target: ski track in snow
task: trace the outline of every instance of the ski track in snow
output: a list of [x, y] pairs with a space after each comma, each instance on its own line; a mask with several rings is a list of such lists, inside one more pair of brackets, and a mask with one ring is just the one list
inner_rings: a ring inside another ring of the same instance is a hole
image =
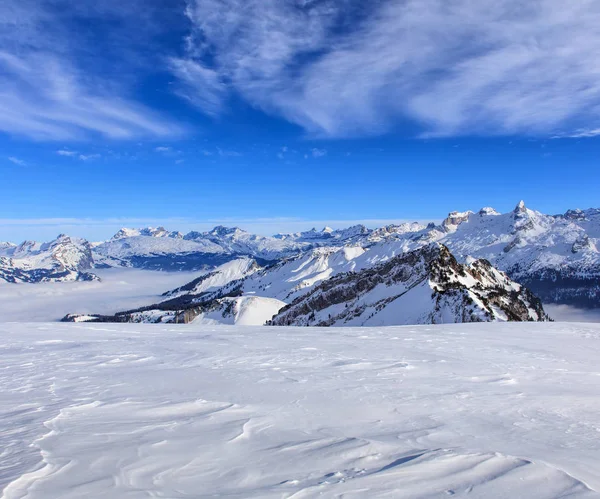
[[460, 497], [479, 498], [600, 498], [600, 325], [522, 323], [343, 329], [79, 324], [0, 324], [0, 487], [2, 499], [37, 498], [189, 498], [212, 497], [309, 498], [313, 497], [424, 498]]

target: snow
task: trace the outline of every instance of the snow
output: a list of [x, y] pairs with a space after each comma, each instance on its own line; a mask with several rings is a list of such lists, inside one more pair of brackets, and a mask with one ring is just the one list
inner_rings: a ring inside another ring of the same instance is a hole
[[234, 324], [240, 326], [264, 326], [267, 321], [271, 320], [286, 303], [276, 299], [270, 298], [251, 296], [243, 296], [235, 298], [227, 298], [223, 299], [220, 307], [210, 312], [201, 314], [194, 320], [194, 324], [214, 325], [223, 324]]
[[261, 272], [257, 272], [244, 280], [242, 291], [246, 294], [260, 295], [269, 298], [274, 298], [289, 303], [295, 298], [304, 294], [319, 283], [338, 273], [351, 271], [355, 269], [355, 260], [365, 253], [364, 248], [352, 246], [353, 247], [322, 247], [308, 251], [297, 257], [286, 260]]
[[235, 324], [243, 326], [262, 326], [282, 309], [286, 304], [279, 300], [270, 298], [246, 296], [236, 299], [235, 308]]
[[3, 499], [143, 498], [150, 497], [310, 498], [314, 497], [423, 498], [459, 497], [482, 498], [591, 498], [600, 496], [600, 368], [600, 325], [535, 323], [332, 329], [83, 324], [0, 324], [1, 367], [0, 416], [3, 430], [0, 434], [0, 488]]
[[190, 290], [188, 287], [176, 289], [168, 293], [169, 297], [173, 297], [188, 293], [197, 294], [214, 290], [227, 285], [232, 282], [243, 278], [255, 272], [258, 268], [255, 261], [249, 258], [240, 258], [226, 263], [218, 267], [212, 271], [199, 278], [197, 283]]

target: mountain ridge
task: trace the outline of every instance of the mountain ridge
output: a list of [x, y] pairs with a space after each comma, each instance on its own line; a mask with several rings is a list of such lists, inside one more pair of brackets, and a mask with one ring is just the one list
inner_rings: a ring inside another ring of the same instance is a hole
[[[447, 246], [461, 263], [470, 258], [485, 259], [517, 281], [531, 289], [546, 302], [568, 304], [591, 308], [600, 307], [600, 209], [571, 209], [562, 214], [546, 215], [529, 208], [521, 201], [509, 212], [502, 214], [489, 207], [474, 211], [451, 212], [440, 224], [402, 223], [373, 229], [360, 225], [335, 230], [329, 228], [269, 236], [252, 234], [237, 227], [218, 226], [206, 232], [191, 231], [186, 234], [161, 227], [140, 229], [122, 229], [107, 241], [92, 244], [93, 267], [131, 267], [155, 270], [189, 270], [209, 272], [228, 262], [241, 258], [251, 258], [265, 266], [304, 254], [317, 248], [336, 247], [360, 247], [369, 254], [363, 258], [370, 265], [434, 242], [439, 242]], [[18, 246], [10, 243], [0, 243], [0, 279], [20, 281], [15, 277], [24, 267], [35, 268], [35, 260], [30, 264], [15, 262], [19, 255], [24, 259], [42, 250], [43, 244], [26, 240]], [[53, 279], [52, 274], [46, 273], [44, 279]], [[34, 274], [30, 274], [29, 282], [35, 282]]]

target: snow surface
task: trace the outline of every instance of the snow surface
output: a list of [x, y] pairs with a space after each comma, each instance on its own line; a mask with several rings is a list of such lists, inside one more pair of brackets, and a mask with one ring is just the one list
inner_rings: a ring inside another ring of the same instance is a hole
[[600, 325], [531, 323], [485, 324], [377, 328], [253, 328], [196, 326], [76, 324], [0, 324], [0, 347], [2, 351], [0, 406], [0, 488], [5, 487], [1, 499], [144, 498], [151, 497], [310, 498], [314, 497], [379, 498], [583, 498], [600, 497], [600, 366]]

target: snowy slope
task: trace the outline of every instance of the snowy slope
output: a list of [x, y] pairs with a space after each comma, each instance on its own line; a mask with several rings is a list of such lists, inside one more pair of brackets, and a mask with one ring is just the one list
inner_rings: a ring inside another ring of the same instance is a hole
[[258, 271], [260, 267], [255, 260], [248, 258], [241, 258], [228, 262], [218, 267], [213, 271], [209, 272], [178, 288], [164, 293], [163, 296], [173, 298], [187, 294], [198, 295], [224, 287], [231, 282], [242, 279]]
[[[227, 324], [236, 323], [232, 307], [237, 297], [246, 297], [261, 298], [257, 303], [266, 305], [265, 319], [262, 324], [273, 317], [278, 309], [271, 313], [272, 307], [276, 304], [281, 308], [292, 299], [309, 291], [312, 287], [336, 273], [349, 271], [354, 268], [353, 260], [365, 253], [361, 247], [343, 247], [339, 248], [318, 248], [261, 269], [254, 260], [243, 258], [227, 263], [185, 285], [164, 294], [165, 300], [160, 303], [151, 305], [132, 311], [127, 311], [111, 316], [90, 316], [86, 313], [86, 320], [98, 320], [112, 322], [190, 322], [200, 316], [211, 321]], [[72, 321], [81, 320], [75, 315], [67, 315], [64, 320]]]
[[201, 313], [194, 318], [192, 322], [195, 324], [234, 324], [240, 326], [263, 326], [266, 322], [271, 320], [286, 303], [279, 300], [272, 298], [249, 296], [242, 296], [244, 297], [225, 298], [216, 302], [212, 310]]
[[477, 260], [468, 265], [460, 265], [445, 246], [434, 243], [420, 249], [400, 255], [374, 267], [339, 275], [331, 278], [295, 300], [272, 320], [273, 325], [360, 326], [383, 326], [409, 324], [454, 323], [490, 321], [534, 321], [547, 320], [541, 304], [536, 297], [495, 269], [486, 260]]
[[445, 247], [436, 242], [424, 247], [398, 256], [378, 265], [363, 267], [367, 253], [360, 247], [318, 248], [297, 257], [263, 269], [253, 268], [244, 278], [230, 281], [219, 288], [212, 285], [231, 278], [230, 269], [235, 274], [248, 267], [247, 261], [241, 260], [237, 265], [227, 264], [218, 271], [199, 278], [185, 286], [167, 294], [168, 300], [136, 310], [121, 312], [113, 316], [65, 316], [64, 321], [131, 322], [163, 322], [188, 323], [197, 320], [207, 323], [238, 324], [237, 308], [247, 299], [258, 309], [266, 308], [266, 312], [255, 315], [265, 320], [251, 323], [258, 326], [271, 319], [273, 325], [346, 325], [350, 326], [416, 324], [452, 322], [545, 320], [546, 316], [538, 299], [485, 261], [474, 261], [468, 265], [460, 265]]
[[94, 266], [91, 244], [83, 239], [74, 238], [64, 235], [59, 235], [55, 240], [45, 243], [26, 241], [18, 246], [10, 245], [3, 247], [0, 253], [0, 279], [11, 283], [50, 282], [90, 280], [98, 279], [95, 275], [88, 271]]
[[331, 498], [359, 498], [436, 499], [448, 497], [484, 499], [528, 498], [543, 499], [588, 499], [600, 497], [598, 358], [600, 354], [600, 326], [575, 324], [493, 324], [344, 329], [211, 327], [191, 325], [174, 332], [172, 326], [28, 324], [0, 325], [2, 360], [0, 402], [1, 433], [0, 489], [3, 499], [114, 499], [227, 497], [232, 499]]

